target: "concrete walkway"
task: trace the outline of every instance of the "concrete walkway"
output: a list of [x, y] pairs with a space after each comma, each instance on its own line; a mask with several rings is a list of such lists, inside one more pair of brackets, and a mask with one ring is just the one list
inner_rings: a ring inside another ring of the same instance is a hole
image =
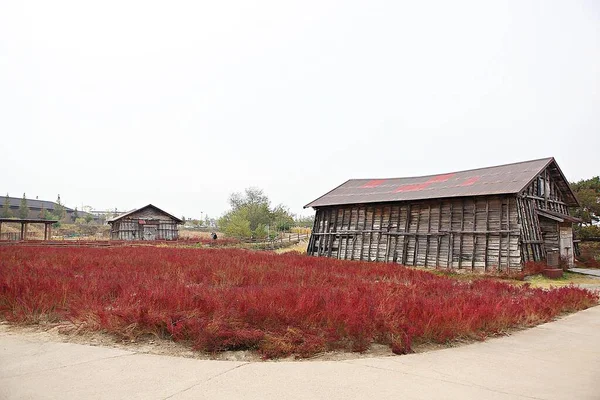
[[11, 333], [0, 333], [0, 399], [306, 399], [600, 399], [600, 306], [512, 335], [464, 346], [419, 354], [337, 361], [271, 362], [250, 363], [227, 361], [210, 361], [143, 354], [115, 349], [66, 343], [43, 342]]
[[574, 272], [580, 274], [597, 277], [600, 278], [600, 269], [596, 269], [578, 268], [571, 268], [570, 267], [569, 272]]

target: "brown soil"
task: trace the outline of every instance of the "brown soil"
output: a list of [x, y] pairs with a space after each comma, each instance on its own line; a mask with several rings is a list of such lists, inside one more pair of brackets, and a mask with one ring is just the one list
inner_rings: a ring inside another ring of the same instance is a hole
[[[140, 353], [209, 360], [220, 360], [254, 362], [263, 361], [258, 353], [251, 351], [229, 351], [213, 354], [209, 354], [193, 350], [190, 344], [157, 338], [150, 335], [134, 341], [119, 339], [109, 334], [100, 332], [77, 332], [75, 327], [66, 323], [61, 324], [23, 325], [12, 325], [5, 321], [0, 321], [0, 336], [12, 335], [40, 342], [58, 342], [107, 347]], [[366, 358], [394, 356], [389, 347], [384, 345], [374, 344], [369, 350], [362, 353], [346, 352], [327, 352], [318, 354], [312, 357], [299, 359], [292, 356], [271, 361], [304, 361], [308, 360], [337, 361]], [[474, 341], [459, 341], [448, 344], [425, 344], [417, 346], [413, 349], [414, 353], [420, 353], [472, 343]]]

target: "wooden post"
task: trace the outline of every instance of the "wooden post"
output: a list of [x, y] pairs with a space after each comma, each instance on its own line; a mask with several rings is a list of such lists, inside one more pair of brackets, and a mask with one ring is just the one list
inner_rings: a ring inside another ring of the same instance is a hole
[[458, 268], [460, 269], [462, 268], [463, 246], [464, 227], [465, 217], [465, 202], [464, 197], [461, 201], [461, 230], [459, 240], [459, 255]]
[[309, 242], [307, 250], [307, 254], [309, 255], [313, 255], [314, 251], [314, 245], [316, 240], [316, 236], [315, 233], [318, 233], [318, 227], [319, 209], [317, 209], [314, 222], [313, 224], [313, 228], [311, 232], [312, 233]]
[[453, 209], [453, 201], [450, 201], [450, 205], [449, 226], [449, 232], [450, 230], [449, 238], [448, 259], [448, 263], [447, 267], [452, 269], [453, 265], [453, 252], [454, 236], [452, 232]]
[[484, 262], [484, 271], [487, 272], [488, 268], [488, 258], [489, 236], [489, 198], [486, 198], [486, 223], [485, 227], [486, 231], [485, 238]]
[[439, 259], [441, 243], [441, 237], [439, 233], [441, 229], [442, 219], [443, 205], [443, 201], [440, 201], [439, 206], [438, 224], [437, 228], [437, 232], [438, 234], [436, 239], [437, 243], [436, 256], [435, 267], [439, 269]]
[[[391, 244], [391, 236], [387, 234], [386, 241], [386, 248], [385, 252], [384, 259], [385, 262], [389, 262], [389, 256]], [[393, 207], [392, 203], [391, 205], [390, 203], [388, 222], [387, 223], [386, 231], [389, 233], [392, 219]]]
[[428, 204], [428, 224], [426, 242], [424, 266], [427, 266], [427, 260], [429, 252], [430, 241], [431, 225], [431, 204]]
[[421, 205], [419, 205], [417, 217], [416, 229], [415, 234], [415, 246], [413, 254], [413, 264], [411, 265], [416, 266], [417, 264], [418, 253], [419, 247], [419, 229], [421, 213], [422, 208]]
[[[333, 225], [333, 232], [331, 233], [331, 237], [330, 244], [328, 250], [327, 257], [331, 257], [333, 245], [335, 241], [336, 236], [338, 236], [334, 233], [338, 231], [338, 218], [339, 210], [338, 208], [334, 208], [335, 212], [335, 217]], [[338, 244], [338, 254], [339, 252], [339, 242]]]
[[373, 229], [375, 218], [375, 208], [374, 206], [372, 210], [372, 214], [371, 223], [369, 229], [369, 242], [368, 251], [367, 258], [368, 256], [368, 261], [371, 261], [372, 240], [373, 238]]
[[[475, 267], [476, 249], [478, 234], [477, 236], [474, 232], [473, 237], [473, 249], [472, 254], [471, 267], [472, 271], [473, 271]], [[477, 231], [477, 219], [476, 221], [477, 213], [477, 200], [476, 198], [472, 201], [474, 202], [473, 211], [473, 232]]]
[[[337, 257], [338, 259], [342, 259], [341, 249], [342, 249], [343, 238], [341, 234], [339, 236], [338, 250], [337, 253]], [[345, 214], [346, 212], [345, 208], [342, 208], [342, 215], [340, 225], [341, 230], [343, 231], [344, 225]]]
[[381, 206], [379, 222], [379, 231], [377, 234], [377, 241], [376, 248], [375, 261], [378, 261], [379, 259], [380, 244], [382, 236], [381, 232], [382, 232], [383, 215], [385, 210], [385, 206]]
[[[498, 252], [498, 261], [497, 270], [501, 272], [501, 266], [502, 258], [501, 260], [502, 239], [502, 233], [500, 232], [499, 236], [498, 247], [499, 245]], [[501, 199], [500, 208], [500, 214], [499, 223], [500, 231], [502, 230], [503, 213], [504, 205], [504, 198]]]
[[2, 235], [1, 237], [2, 231], [2, 223], [0, 220], [0, 240], [2, 239]]
[[[395, 264], [397, 261], [397, 251], [399, 235], [395, 235], [394, 240], [393, 261]], [[396, 233], [400, 232], [400, 226], [401, 218], [402, 206], [398, 204], [398, 219], [396, 223]]]
[[[367, 208], [365, 205], [364, 209], [364, 213], [363, 226], [361, 233], [360, 232], [361, 238], [361, 247], [360, 251], [359, 260], [363, 260], [364, 247], [365, 243], [365, 237], [364, 230], [366, 230], [367, 222]], [[360, 214], [360, 207], [359, 209], [359, 216]]]
[[[355, 245], [357, 236], [356, 232], [352, 238], [352, 243], [350, 259], [354, 261]], [[358, 229], [358, 222], [359, 218], [360, 208], [358, 205], [356, 210], [357, 212], [355, 231]], [[353, 208], [351, 209], [350, 218], [349, 229], [351, 229], [352, 225], [352, 217], [354, 209]]]
[[21, 223], [20, 240], [24, 240], [24, 228], [25, 224], [26, 223], [22, 222]]
[[507, 238], [507, 272], [510, 272], [510, 259], [511, 261], [510, 252], [510, 237], [511, 239], [510, 230], [511, 232], [510, 225], [510, 197], [508, 197], [507, 200], [507, 210], [506, 214], [507, 218], [507, 231], [508, 229]]
[[408, 244], [407, 240], [409, 240], [409, 236], [406, 235], [408, 232], [410, 228], [411, 210], [411, 206], [410, 202], [407, 206], [407, 213], [404, 232], [405, 236], [403, 236], [403, 246], [402, 261], [402, 265], [406, 265], [407, 261]]

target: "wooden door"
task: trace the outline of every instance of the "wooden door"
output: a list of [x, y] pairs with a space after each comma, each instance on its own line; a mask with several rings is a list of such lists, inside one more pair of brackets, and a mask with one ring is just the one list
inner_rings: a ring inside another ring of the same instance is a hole
[[567, 262], [568, 268], [573, 268], [573, 239], [572, 226], [562, 225], [559, 228], [559, 237], [560, 257]]
[[146, 240], [156, 240], [157, 231], [157, 227], [154, 225], [144, 225], [143, 232], [143, 239]]

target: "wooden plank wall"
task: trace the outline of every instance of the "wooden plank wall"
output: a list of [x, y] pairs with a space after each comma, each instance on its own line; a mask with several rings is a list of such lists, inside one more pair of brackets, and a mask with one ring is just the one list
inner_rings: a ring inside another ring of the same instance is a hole
[[[547, 169], [537, 176], [533, 181], [522, 193], [522, 197], [533, 201], [538, 209], [545, 209], [569, 215], [568, 207], [565, 201], [564, 195], [561, 191], [553, 175]], [[543, 190], [540, 193], [540, 185], [544, 186]]]
[[[558, 222], [538, 217], [537, 210], [548, 210], [569, 215], [568, 207], [565, 201], [565, 194], [561, 191], [558, 179], [563, 179], [549, 167], [540, 173], [532, 182], [518, 197], [517, 201], [522, 233], [522, 256], [524, 261], [541, 261], [546, 259], [546, 251], [558, 247]], [[543, 190], [539, 189], [543, 184]]]
[[521, 259], [519, 213], [515, 196], [488, 196], [483, 197], [395, 203], [367, 204], [326, 207], [317, 209], [313, 231], [308, 248], [310, 255], [333, 257], [341, 259], [394, 262], [406, 265], [492, 270], [521, 269]]
[[157, 239], [162, 240], [174, 240], [178, 238], [178, 226], [175, 220], [164, 214], [152, 208], [147, 208], [131, 214], [123, 219], [113, 222], [111, 230], [111, 238], [118, 240], [143, 240], [143, 225], [140, 225], [138, 221], [141, 219], [146, 220], [148, 224], [153, 224], [157, 225]]

